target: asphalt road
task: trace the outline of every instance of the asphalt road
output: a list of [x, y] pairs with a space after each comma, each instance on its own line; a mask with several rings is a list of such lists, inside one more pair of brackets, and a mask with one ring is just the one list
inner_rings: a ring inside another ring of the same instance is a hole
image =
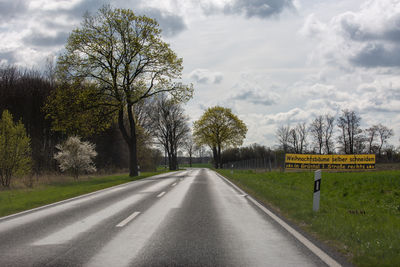
[[240, 191], [236, 189], [212, 171], [207, 169], [194, 169], [186, 171], [164, 174], [133, 182], [31, 211], [0, 219], [0, 266], [195, 266], [325, 266], [324, 262], [252, 202]]

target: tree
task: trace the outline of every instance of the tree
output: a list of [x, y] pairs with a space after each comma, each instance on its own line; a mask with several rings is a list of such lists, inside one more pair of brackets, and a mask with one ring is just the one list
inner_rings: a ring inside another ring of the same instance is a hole
[[324, 126], [323, 136], [324, 144], [324, 149], [326, 154], [331, 154], [333, 151], [333, 142], [332, 140], [333, 132], [335, 117], [328, 114], [327, 113], [324, 117], [325, 121]]
[[[129, 148], [129, 162], [130, 176], [138, 176], [137, 139], [137, 119], [133, 108], [138, 102], [161, 92], [168, 92], [178, 101], [188, 100], [191, 96], [193, 90], [192, 86], [187, 86], [174, 81], [180, 78], [182, 70], [182, 59], [178, 57], [162, 39], [158, 23], [154, 20], [144, 16], [138, 16], [128, 9], [112, 9], [108, 6], [104, 6], [94, 15], [85, 15], [84, 20], [80, 28], [75, 29], [70, 35], [65, 49], [65, 53], [59, 57], [57, 64], [58, 81], [73, 85], [86, 85], [94, 91], [90, 98], [85, 101], [89, 110], [108, 110], [107, 114], [112, 118], [117, 117], [119, 128], [125, 141]], [[60, 121], [77, 120], [77, 115], [72, 114], [65, 118], [60, 118]], [[59, 108], [63, 105], [62, 101], [53, 104]], [[88, 110], [77, 114], [88, 114]], [[128, 125], [124, 123], [127, 117]]]
[[314, 119], [310, 126], [310, 131], [314, 140], [314, 142], [317, 146], [318, 150], [318, 154], [322, 154], [323, 147], [324, 143], [323, 141], [325, 124], [324, 125], [324, 120], [322, 115], [320, 115]]
[[335, 120], [334, 116], [327, 114], [325, 115], [320, 115], [316, 117], [310, 126], [310, 131], [312, 135], [314, 142], [318, 149], [318, 154], [322, 154], [323, 152], [330, 155], [333, 151], [333, 144], [332, 140], [334, 123]]
[[287, 153], [290, 147], [289, 142], [290, 144], [290, 127], [289, 125], [287, 126], [281, 126], [277, 128], [276, 134], [278, 141], [281, 145], [284, 152], [285, 153]]
[[351, 111], [347, 109], [344, 110], [342, 110], [342, 115], [338, 119], [338, 126], [341, 130], [341, 136], [339, 137], [339, 141], [342, 145], [343, 152], [346, 154], [355, 154], [355, 142], [357, 138], [362, 132], [360, 125], [361, 117], [357, 115], [356, 111]]
[[375, 148], [374, 143], [376, 136], [377, 138], [378, 132], [378, 125], [374, 125], [365, 130], [366, 137], [368, 144], [368, 153], [374, 153]]
[[226, 148], [239, 146], [242, 144], [247, 132], [247, 127], [237, 116], [232, 113], [231, 109], [218, 106], [215, 106], [207, 109], [201, 117], [194, 124], [194, 128], [193, 133], [195, 141], [198, 145], [208, 145], [211, 149], [213, 153], [215, 168], [221, 168], [221, 150]]
[[298, 153], [302, 154], [306, 149], [307, 145], [306, 143], [307, 137], [308, 131], [307, 133], [307, 128], [305, 123], [298, 123], [295, 129], [298, 141]]
[[376, 127], [378, 127], [378, 134], [380, 142], [379, 144], [378, 151], [380, 157], [381, 155], [381, 151], [383, 146], [387, 141], [387, 140], [391, 138], [394, 134], [393, 130], [381, 124], [380, 124]]
[[188, 134], [186, 138], [186, 139], [183, 144], [184, 148], [188, 154], [189, 158], [189, 166], [192, 167], [192, 158], [194, 153], [196, 149], [195, 143], [193, 138], [191, 134]]
[[14, 123], [11, 115], [8, 110], [4, 110], [0, 122], [0, 178], [2, 186], [9, 188], [11, 180], [14, 175], [23, 175], [30, 171], [31, 165], [31, 159], [30, 155], [31, 151], [30, 146], [30, 138], [26, 134], [25, 126], [20, 122]]
[[182, 107], [172, 99], [169, 99], [163, 94], [157, 98], [153, 106], [153, 112], [150, 114], [152, 122], [151, 127], [154, 135], [158, 141], [164, 148], [167, 153], [169, 162], [169, 170], [177, 170], [178, 166], [177, 155], [179, 147], [183, 145], [185, 139], [190, 130], [188, 123], [188, 119], [185, 115]]
[[30, 139], [31, 154], [32, 160], [32, 171], [37, 174], [45, 170], [54, 170], [54, 162], [52, 159], [54, 152], [54, 145], [58, 143], [61, 139], [61, 134], [51, 131], [51, 121], [45, 118], [45, 114], [42, 109], [47, 98], [55, 89], [47, 78], [37, 71], [8, 66], [0, 66], [0, 115], [4, 110], [8, 110], [12, 114], [15, 121], [21, 121], [25, 128], [26, 132]]
[[59, 151], [54, 156], [54, 158], [59, 164], [61, 171], [70, 171], [72, 174], [75, 180], [77, 180], [80, 174], [86, 172], [90, 173], [96, 171], [96, 167], [94, 166], [93, 159], [98, 154], [95, 150], [95, 145], [88, 142], [82, 142], [78, 136], [71, 136], [62, 144], [55, 145]]
[[290, 133], [290, 137], [289, 141], [291, 144], [292, 151], [295, 153], [299, 153], [299, 139], [295, 128], [291, 128], [289, 132]]

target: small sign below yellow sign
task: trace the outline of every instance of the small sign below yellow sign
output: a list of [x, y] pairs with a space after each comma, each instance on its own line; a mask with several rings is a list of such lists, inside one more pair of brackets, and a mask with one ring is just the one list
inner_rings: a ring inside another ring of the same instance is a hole
[[344, 155], [327, 155], [305, 154], [286, 154], [285, 159], [285, 168], [290, 169], [375, 169], [375, 154], [366, 154]]

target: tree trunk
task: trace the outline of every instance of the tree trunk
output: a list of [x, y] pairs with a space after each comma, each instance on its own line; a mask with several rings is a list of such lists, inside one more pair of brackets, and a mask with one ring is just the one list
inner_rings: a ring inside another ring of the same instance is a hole
[[138, 176], [138, 170], [137, 151], [136, 128], [135, 122], [133, 118], [132, 109], [132, 105], [128, 105], [128, 115], [130, 130], [130, 136], [129, 136], [124, 124], [124, 110], [121, 108], [119, 112], [118, 121], [119, 128], [126, 143], [127, 143], [129, 150], [129, 176], [131, 177]]
[[222, 146], [218, 145], [218, 157], [217, 155], [218, 159], [218, 168], [222, 168], [221, 152], [221, 147]]
[[214, 166], [217, 170], [218, 166], [218, 160], [217, 149], [214, 145], [212, 149], [213, 151]]
[[134, 138], [131, 140], [131, 144], [129, 146], [129, 176], [133, 177], [138, 176], [139, 171], [138, 170], [137, 148], [137, 142], [136, 138]]

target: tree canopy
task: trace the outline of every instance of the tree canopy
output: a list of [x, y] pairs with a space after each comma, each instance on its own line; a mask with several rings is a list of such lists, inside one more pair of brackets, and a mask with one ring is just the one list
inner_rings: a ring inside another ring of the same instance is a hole
[[[134, 105], [144, 99], [162, 92], [169, 92], [177, 101], [184, 101], [191, 98], [193, 90], [192, 86], [187, 86], [177, 81], [180, 77], [183, 69], [182, 59], [177, 56], [167, 43], [163, 41], [158, 23], [154, 20], [145, 16], [138, 16], [130, 9], [113, 9], [109, 6], [103, 6], [95, 15], [86, 14], [81, 26], [73, 31], [70, 35], [65, 49], [65, 53], [59, 57], [57, 64], [58, 81], [68, 85], [85, 85], [92, 89], [86, 94], [80, 95], [75, 92], [76, 98], [84, 103], [82, 111], [75, 114], [63, 112], [58, 120], [58, 126], [65, 127], [69, 125], [76, 126], [65, 121], [75, 120], [87, 113], [100, 114], [117, 120], [123, 137], [129, 147], [130, 161], [130, 175], [135, 177], [138, 173], [137, 164], [137, 146], [136, 136], [137, 120], [134, 110]], [[65, 106], [67, 101], [62, 101], [67, 97], [65, 96], [50, 104], [59, 107]], [[80, 121], [101, 118], [101, 116], [93, 116]], [[52, 99], [58, 99], [54, 95]], [[128, 123], [124, 123], [126, 117]], [[65, 91], [59, 90], [60, 94]], [[104, 128], [101, 124], [100, 130]]]
[[220, 167], [221, 159], [221, 150], [230, 147], [234, 147], [242, 145], [242, 144], [247, 132], [247, 127], [237, 116], [232, 113], [231, 109], [218, 106], [208, 108], [198, 121], [194, 122], [194, 136], [195, 140], [198, 145], [207, 145], [212, 149], [214, 156], [214, 161], [216, 168]]
[[5, 187], [9, 187], [11, 180], [14, 175], [22, 175], [30, 171], [31, 165], [31, 159], [30, 155], [31, 151], [30, 146], [30, 139], [27, 135], [24, 125], [20, 122], [14, 123], [11, 115], [8, 110], [4, 110], [0, 122], [0, 178], [1, 184]]

